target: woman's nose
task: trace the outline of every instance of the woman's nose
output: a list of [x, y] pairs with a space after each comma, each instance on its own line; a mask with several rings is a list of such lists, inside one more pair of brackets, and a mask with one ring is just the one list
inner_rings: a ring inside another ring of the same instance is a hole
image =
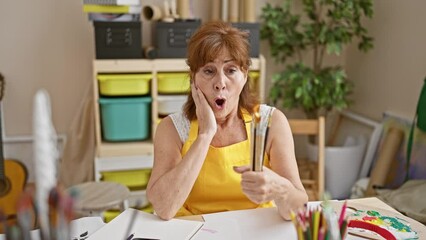
[[222, 73], [217, 76], [217, 79], [214, 86], [216, 90], [221, 90], [225, 89], [225, 80], [226, 76]]

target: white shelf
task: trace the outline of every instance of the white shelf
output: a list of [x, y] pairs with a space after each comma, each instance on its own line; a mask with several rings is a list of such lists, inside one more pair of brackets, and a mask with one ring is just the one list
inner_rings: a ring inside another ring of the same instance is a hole
[[[153, 145], [152, 138], [156, 129], [158, 117], [157, 78], [157, 74], [163, 72], [188, 72], [189, 68], [186, 63], [186, 59], [156, 59], [152, 60], [144, 59], [127, 59], [105, 60], [93, 60], [93, 90], [95, 115], [96, 145], [95, 174], [98, 178], [100, 171], [113, 170], [119, 170], [152, 167], [153, 155]], [[152, 98], [151, 113], [151, 138], [146, 141], [134, 142], [109, 142], [103, 141], [102, 137], [100, 119], [100, 111], [98, 102], [99, 98], [99, 88], [97, 78], [97, 73], [151, 73], [152, 75], [150, 94]], [[264, 56], [260, 55], [259, 58], [252, 58], [252, 65], [250, 70], [259, 71], [259, 78], [256, 85], [261, 101], [264, 101], [265, 62]]]
[[97, 157], [104, 157], [127, 156], [149, 155], [153, 155], [153, 144], [151, 140], [147, 141], [141, 142], [116, 142], [118, 143], [110, 142], [101, 142], [97, 147]]

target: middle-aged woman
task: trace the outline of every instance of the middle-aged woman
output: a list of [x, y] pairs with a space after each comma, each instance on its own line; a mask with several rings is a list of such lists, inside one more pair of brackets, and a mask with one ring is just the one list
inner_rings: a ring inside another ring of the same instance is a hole
[[302, 207], [307, 201], [307, 195], [300, 179], [295, 157], [293, 138], [287, 119], [281, 111], [266, 105], [261, 105], [260, 112], [262, 119], [267, 119], [270, 113], [272, 119], [265, 150], [265, 161], [263, 172], [250, 171], [250, 124], [252, 120], [253, 108], [259, 103], [250, 90], [248, 74], [250, 65], [248, 34], [224, 22], [210, 22], [202, 25], [191, 38], [188, 44], [187, 64], [191, 67], [189, 74], [191, 85], [190, 93], [182, 111], [168, 116], [157, 127], [154, 142], [154, 164], [147, 189], [147, 195], [157, 215], [163, 219], [169, 219], [176, 216], [196, 214], [203, 214], [223, 211], [276, 206], [280, 215], [285, 219], [289, 220], [290, 210]]

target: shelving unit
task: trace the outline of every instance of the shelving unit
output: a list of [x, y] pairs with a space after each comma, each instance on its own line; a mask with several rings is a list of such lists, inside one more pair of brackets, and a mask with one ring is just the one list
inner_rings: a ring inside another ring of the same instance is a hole
[[[96, 181], [101, 181], [102, 176], [101, 172], [112, 171], [120, 171], [152, 168], [153, 162], [153, 144], [152, 137], [154, 135], [158, 120], [158, 107], [157, 74], [171, 72], [188, 72], [188, 67], [184, 59], [161, 59], [149, 60], [145, 59], [129, 60], [94, 60], [93, 65], [93, 95], [95, 114], [96, 146], [95, 169], [95, 177]], [[150, 127], [151, 137], [145, 141], [123, 142], [107, 142], [102, 139], [101, 120], [99, 101], [99, 87], [97, 77], [98, 74], [104, 74], [106, 73], [151, 73], [152, 77], [150, 85], [150, 97], [152, 98], [151, 109], [151, 122]], [[260, 54], [259, 58], [253, 58], [252, 63], [251, 70], [259, 72], [255, 85], [257, 91], [261, 100], [264, 101], [265, 61], [264, 57]], [[138, 199], [145, 199], [146, 194], [145, 190], [132, 191], [132, 198], [128, 200], [131, 206]]]
[[[148, 141], [125, 142], [106, 142], [102, 140], [99, 100], [99, 90], [97, 78], [97, 74], [102, 73], [151, 73], [153, 77], [151, 81], [151, 95], [152, 99], [151, 112], [151, 136], [155, 131], [158, 118], [157, 99], [158, 95], [157, 90], [157, 74], [161, 72], [188, 72], [188, 67], [185, 62], [185, 59], [157, 59], [153, 60], [141, 59], [135, 60], [94, 60], [93, 65], [93, 82], [94, 86], [93, 90], [96, 127], [96, 157], [99, 158], [125, 156], [148, 156], [153, 155], [153, 149], [152, 136]], [[264, 100], [265, 62], [264, 58], [261, 54], [258, 58], [253, 58], [252, 63], [251, 70], [255, 71], [259, 71], [259, 77], [256, 83], [257, 90], [262, 101]]]

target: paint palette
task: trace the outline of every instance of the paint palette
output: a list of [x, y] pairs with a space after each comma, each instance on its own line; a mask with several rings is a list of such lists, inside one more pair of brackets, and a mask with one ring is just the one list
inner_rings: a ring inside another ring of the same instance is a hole
[[[403, 215], [399, 213], [383, 209], [376, 208], [360, 204], [353, 203], [347, 202], [346, 216], [350, 221], [348, 227], [348, 234], [371, 239], [426, 239], [426, 227], [419, 222]], [[331, 201], [330, 203], [333, 208], [339, 215], [342, 208], [343, 202], [339, 202]]]

